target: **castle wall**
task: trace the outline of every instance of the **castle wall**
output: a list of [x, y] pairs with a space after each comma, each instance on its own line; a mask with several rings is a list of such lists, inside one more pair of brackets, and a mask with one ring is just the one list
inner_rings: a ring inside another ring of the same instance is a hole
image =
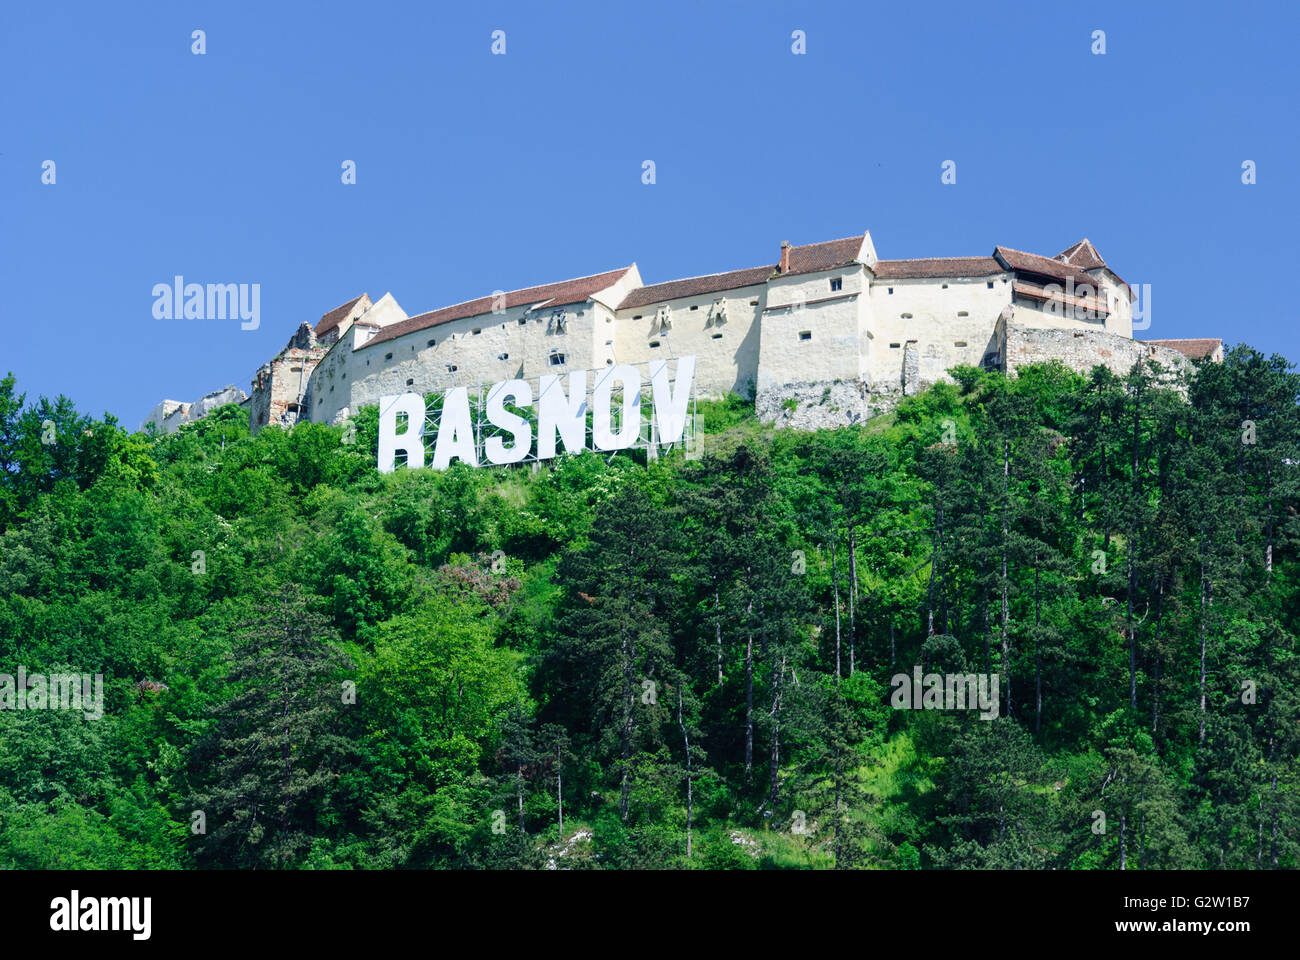
[[998, 317], [1011, 300], [1010, 274], [996, 276], [877, 280], [870, 289], [874, 320], [867, 373], [872, 389], [884, 392], [900, 389], [903, 377], [903, 363], [909, 341], [914, 341], [918, 361], [917, 376], [920, 385], [928, 385], [947, 377], [946, 370], [961, 364], [979, 366], [999, 349], [996, 333]]
[[[614, 323], [614, 344], [617, 354], [605, 357], [617, 363], [633, 363], [684, 356], [697, 357], [696, 388], [698, 395], [724, 395], [731, 392], [747, 397], [756, 384], [759, 365], [759, 320], [766, 294], [765, 285], [753, 285], [726, 291], [679, 298], [619, 311]], [[664, 306], [669, 309], [671, 328], [666, 334], [659, 332], [658, 311]], [[719, 319], [718, 300], [725, 319]]]
[[1100, 330], [1031, 327], [1015, 321], [1006, 324], [1006, 372], [1010, 374], [1023, 365], [1058, 360], [1077, 372], [1088, 373], [1094, 365], [1102, 365], [1119, 375], [1126, 375], [1140, 359], [1153, 359], [1172, 371], [1183, 371], [1191, 368], [1191, 361], [1181, 353], [1171, 349], [1141, 342]]
[[[863, 371], [863, 358], [869, 354], [863, 313], [868, 299], [868, 282], [865, 267], [856, 264], [836, 270], [774, 278], [769, 283], [761, 321], [760, 351], [757, 386], [759, 394], [785, 382], [859, 380]], [[832, 280], [840, 281], [840, 290], [833, 289]]]

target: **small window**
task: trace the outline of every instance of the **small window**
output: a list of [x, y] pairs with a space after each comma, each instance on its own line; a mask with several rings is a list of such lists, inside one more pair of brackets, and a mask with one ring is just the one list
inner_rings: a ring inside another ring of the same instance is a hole
[[661, 345], [660, 341], [652, 341], [648, 344], [650, 348], [657, 348]]
[[955, 341], [954, 346], [959, 348], [963, 348], [967, 347], [967, 341]]
[[405, 383], [405, 385], [409, 387], [413, 386], [414, 382], [413, 378], [408, 378]]
[[393, 358], [393, 354], [390, 352], [385, 355], [385, 361], [391, 361]]
[[722, 339], [723, 334], [719, 333], [715, 333], [711, 335], [711, 339], [715, 340]]
[[608, 366], [612, 366], [613, 362], [613, 360], [611, 359], [607, 359], [606, 361], [606, 365]]
[[689, 309], [692, 311], [694, 311], [698, 310], [698, 305], [692, 305]]
[[458, 366], [454, 364], [447, 364], [447, 368], [449, 372], [455, 372], [458, 370]]
[[518, 325], [526, 325], [527, 319], [526, 316], [518, 319]]
[[889, 287], [886, 292], [890, 295], [894, 294], [894, 289], [893, 287]]
[[550, 365], [555, 366], [563, 365], [565, 361], [565, 355], [557, 353], [549, 356], [549, 361]]
[[942, 289], [948, 289], [949, 285], [950, 284], [944, 283], [941, 286]]
[[330, 387], [330, 392], [334, 392], [335, 387], [332, 384]]
[[758, 304], [758, 300], [752, 300], [748, 302], [750, 306], [757, 306]]
[[434, 347], [436, 344], [436, 339], [430, 339], [427, 343], [427, 347], [430, 348]]
[[891, 349], [898, 349], [901, 347], [901, 343], [897, 342], [894, 342], [889, 345]]
[[811, 331], [800, 331], [797, 338], [801, 341], [807, 341], [811, 339]]
[[913, 314], [904, 312], [900, 315], [901, 319], [913, 319]]
[[989, 289], [993, 289], [994, 285], [993, 281], [988, 281], [987, 284], [987, 288]]
[[635, 315], [631, 318], [634, 320], [639, 320], [643, 318], [643, 315]]
[[840, 291], [842, 288], [842, 278], [832, 278], [830, 281], [830, 288], [832, 292]]
[[498, 360], [503, 361], [508, 360], [508, 353], [503, 353], [498, 355]]
[[472, 334], [474, 335], [478, 335], [482, 332], [481, 328], [477, 328], [472, 330]]
[[969, 317], [969, 311], [958, 311], [957, 316], [960, 317]]

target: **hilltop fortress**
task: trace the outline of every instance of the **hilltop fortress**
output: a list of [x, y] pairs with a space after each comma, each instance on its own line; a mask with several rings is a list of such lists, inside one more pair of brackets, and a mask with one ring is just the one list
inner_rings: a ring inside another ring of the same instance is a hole
[[[1012, 372], [1021, 365], [1055, 358], [1081, 372], [1099, 363], [1123, 374], [1145, 356], [1177, 370], [1198, 357], [1222, 358], [1221, 340], [1133, 340], [1134, 294], [1085, 238], [1052, 258], [997, 246], [989, 256], [879, 260], [869, 233], [849, 238], [798, 246], [783, 243], [775, 264], [645, 285], [636, 265], [570, 280], [512, 290], [409, 317], [389, 292], [374, 302], [366, 293], [324, 314], [314, 326], [303, 322], [282, 351], [259, 368], [245, 399], [252, 430], [304, 420], [335, 424], [384, 395], [437, 392], [455, 387], [688, 356], [697, 357], [696, 388], [701, 396], [735, 393], [754, 398], [759, 417], [782, 425], [812, 427], [856, 422], [888, 409], [964, 364]], [[164, 400], [147, 419], [167, 431], [205, 414], [215, 403], [241, 399], [242, 391], [227, 388], [191, 405]]]

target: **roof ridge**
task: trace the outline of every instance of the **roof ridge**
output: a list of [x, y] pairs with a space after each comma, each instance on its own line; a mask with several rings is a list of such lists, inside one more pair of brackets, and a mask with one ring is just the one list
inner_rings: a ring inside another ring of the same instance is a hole
[[865, 232], [861, 234], [856, 234], [843, 237], [803, 244], [793, 244], [792, 247], [801, 247], [814, 246], [833, 243], [840, 243], [849, 240], [860, 240], [865, 236]]
[[[631, 270], [635, 264], [629, 264], [628, 266], [567, 279], [554, 281], [501, 291], [505, 295], [517, 294], [530, 290], [587, 280], [618, 273], [624, 274]], [[483, 300], [490, 300], [494, 298], [495, 292], [475, 297], [462, 301], [437, 307], [412, 316], [408, 319], [413, 319], [442, 311], [465, 306]], [[543, 302], [554, 298], [546, 298]]]
[[643, 283], [641, 289], [686, 281], [712, 278], [761, 269], [776, 269], [776, 265], [765, 265], [761, 264], [755, 266], [719, 271], [713, 273], [683, 277], [679, 277], [653, 283]]
[[928, 261], [965, 260], [986, 260], [991, 258], [986, 255], [963, 255], [961, 256], [925, 257], [893, 258], [878, 258], [878, 262], [905, 262]]

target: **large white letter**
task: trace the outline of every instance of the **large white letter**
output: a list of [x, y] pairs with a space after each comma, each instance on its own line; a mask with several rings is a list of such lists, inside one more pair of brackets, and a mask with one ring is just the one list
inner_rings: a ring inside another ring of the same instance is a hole
[[457, 387], [446, 391], [444, 396], [432, 467], [441, 470], [447, 469], [452, 457], [458, 457], [472, 466], [478, 466], [475, 440], [466, 387]]
[[[379, 435], [378, 442], [378, 470], [384, 473], [394, 472], [395, 464], [395, 455], [398, 450], [405, 451], [407, 467], [419, 468], [424, 466], [425, 448], [422, 440], [426, 410], [423, 396], [413, 393], [380, 397]], [[397, 419], [399, 414], [406, 414], [408, 420], [406, 430], [401, 434], [397, 434]]]
[[[618, 450], [633, 446], [640, 432], [640, 400], [641, 380], [639, 372], [634, 366], [620, 365], [608, 369], [593, 389], [593, 440], [596, 447], [602, 450]], [[619, 432], [615, 435], [611, 430], [613, 384], [616, 380], [623, 384], [623, 410]]]
[[525, 380], [513, 379], [492, 386], [489, 390], [487, 409], [489, 423], [511, 432], [514, 438], [514, 444], [508, 448], [499, 436], [489, 437], [485, 442], [485, 453], [491, 463], [501, 465], [519, 462], [530, 452], [532, 438], [530, 424], [523, 417], [505, 410], [505, 397], [513, 397], [515, 401], [513, 405], [520, 408], [530, 407], [533, 401], [531, 387]]
[[556, 431], [558, 430], [567, 453], [585, 449], [586, 371], [575, 371], [569, 375], [569, 393], [567, 399], [559, 383], [559, 377], [555, 375], [543, 375], [539, 381], [538, 414], [538, 459], [548, 459], [556, 456]]
[[696, 364], [696, 357], [691, 356], [678, 358], [674, 388], [670, 387], [666, 360], [651, 361], [650, 376], [655, 415], [660, 443], [669, 444], [681, 441], [685, 428], [686, 416]]

